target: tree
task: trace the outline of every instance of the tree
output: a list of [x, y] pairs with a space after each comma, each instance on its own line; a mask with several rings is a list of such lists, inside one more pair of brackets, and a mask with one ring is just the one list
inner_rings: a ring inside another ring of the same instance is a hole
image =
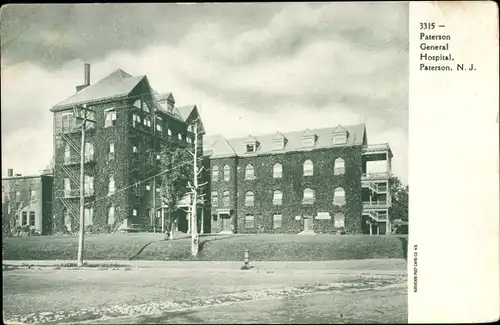
[[392, 177], [389, 181], [389, 186], [392, 197], [392, 204], [389, 212], [392, 220], [399, 219], [408, 222], [409, 210], [408, 211], [409, 201], [409, 186], [402, 183], [400, 179], [396, 177]]
[[191, 163], [192, 157], [188, 149], [177, 147], [171, 144], [167, 144], [162, 149], [160, 155], [160, 165], [163, 172], [161, 178], [162, 178], [161, 187], [162, 203], [166, 207], [168, 218], [167, 230], [170, 234], [170, 238], [173, 239], [173, 226], [177, 223], [176, 212], [178, 203], [188, 191], [187, 189], [188, 183], [192, 178], [193, 171]]

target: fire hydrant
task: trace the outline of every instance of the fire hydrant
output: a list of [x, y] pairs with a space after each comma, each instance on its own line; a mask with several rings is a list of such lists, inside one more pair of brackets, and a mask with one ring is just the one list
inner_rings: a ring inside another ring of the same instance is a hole
[[243, 270], [245, 270], [250, 269], [249, 264], [249, 251], [247, 248], [244, 252], [244, 265], [240, 268]]

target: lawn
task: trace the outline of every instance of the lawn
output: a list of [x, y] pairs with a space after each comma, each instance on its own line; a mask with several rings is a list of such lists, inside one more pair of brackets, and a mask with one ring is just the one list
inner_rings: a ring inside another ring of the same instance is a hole
[[[87, 235], [85, 239], [85, 260], [186, 260], [241, 261], [247, 248], [253, 261], [313, 261], [390, 258], [406, 258], [407, 236], [372, 236], [360, 235], [326, 236], [269, 235], [265, 234], [251, 235], [205, 235], [200, 237], [200, 252], [198, 257], [193, 258], [190, 253], [190, 239], [185, 236], [172, 241], [164, 241], [164, 234], [140, 233], [133, 234], [113, 234]], [[72, 260], [76, 258], [78, 236], [35, 236], [3, 238], [2, 253], [4, 260]]]

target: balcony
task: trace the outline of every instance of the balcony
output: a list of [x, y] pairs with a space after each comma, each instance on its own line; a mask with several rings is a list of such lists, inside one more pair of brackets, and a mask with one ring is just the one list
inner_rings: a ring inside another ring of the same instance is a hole
[[386, 200], [382, 201], [379, 201], [363, 202], [363, 208], [369, 208], [367, 209], [374, 208], [386, 208], [390, 207], [390, 203]]
[[362, 182], [362, 188], [368, 188], [374, 192], [377, 193], [382, 193], [380, 194], [386, 193], [388, 192], [388, 188], [386, 184], [381, 184], [379, 185], [373, 182], [369, 181], [366, 181]]
[[367, 180], [387, 180], [393, 175], [389, 172], [379, 172], [375, 173], [363, 173], [361, 177], [362, 181]]
[[368, 145], [367, 147], [363, 148], [363, 152], [364, 154], [388, 152], [392, 155], [391, 149], [388, 143], [381, 143], [383, 144], [378, 144]]

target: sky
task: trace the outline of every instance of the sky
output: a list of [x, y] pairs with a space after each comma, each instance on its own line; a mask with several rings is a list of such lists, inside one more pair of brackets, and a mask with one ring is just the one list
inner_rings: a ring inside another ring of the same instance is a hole
[[83, 63], [91, 63], [91, 84], [120, 68], [134, 76], [147, 75], [152, 87], [159, 92], [172, 92], [178, 106], [195, 104], [201, 107], [201, 115], [207, 133], [234, 137], [301, 130], [359, 123], [366, 123], [369, 144], [389, 143], [393, 151], [392, 172], [407, 184], [408, 174], [408, 4], [401, 2], [384, 3], [378, 2], [330, 3], [112, 4], [8, 5], [1, 8], [1, 95], [2, 176], [9, 167], [24, 175], [37, 173], [51, 163], [52, 153], [53, 116], [49, 108], [75, 93], [75, 86], [83, 83]]

